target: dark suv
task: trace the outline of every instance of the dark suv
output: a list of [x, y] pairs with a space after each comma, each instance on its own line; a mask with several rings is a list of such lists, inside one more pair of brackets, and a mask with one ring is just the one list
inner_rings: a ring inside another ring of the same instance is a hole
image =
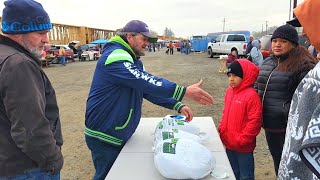
[[[272, 52], [271, 45], [271, 39], [272, 35], [265, 35], [260, 38], [261, 44], [261, 49], [260, 49], [264, 59], [270, 56], [271, 52]], [[306, 41], [305, 37], [301, 36], [303, 35], [298, 35], [299, 39], [299, 45], [303, 46], [307, 48], [308, 48], [310, 44]]]

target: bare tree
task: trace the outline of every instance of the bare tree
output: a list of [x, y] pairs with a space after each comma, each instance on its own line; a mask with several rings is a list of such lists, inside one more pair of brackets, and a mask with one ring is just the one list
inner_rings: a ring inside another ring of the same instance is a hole
[[164, 34], [163, 35], [167, 37], [174, 37], [174, 32], [170, 29], [166, 27], [164, 31]]
[[[252, 34], [255, 38], [259, 38], [263, 36], [263, 34], [264, 36], [266, 32], [264, 31], [253, 31]], [[273, 27], [269, 27], [267, 32], [269, 33], [267, 34], [273, 34], [274, 31], [276, 31], [274, 30], [278, 28], [278, 26], [271, 26]]]

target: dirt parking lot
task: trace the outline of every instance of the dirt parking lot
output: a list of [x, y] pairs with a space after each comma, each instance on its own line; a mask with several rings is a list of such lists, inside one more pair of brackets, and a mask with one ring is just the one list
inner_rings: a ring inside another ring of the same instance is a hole
[[[84, 141], [84, 123], [85, 105], [91, 82], [96, 61], [77, 62], [67, 64], [67, 66], [62, 66], [58, 64], [50, 66], [44, 70], [50, 79], [56, 91], [60, 110], [64, 140], [64, 144], [62, 148], [65, 162], [62, 172], [61, 180], [74, 180], [76, 179], [87, 180], [92, 178], [94, 171], [90, 153]], [[166, 55], [164, 50], [155, 52], [148, 52], [143, 60], [146, 70], [154, 75], [163, 77], [179, 84], [187, 86], [197, 82], [202, 78], [204, 81], [203, 88], [213, 96], [215, 101], [214, 105], [209, 107], [199, 105], [189, 101], [183, 101], [183, 103], [191, 107], [195, 116], [212, 116], [217, 127], [220, 120], [223, 103], [223, 98], [225, 90], [228, 85], [226, 74], [217, 73], [219, 64], [217, 59], [207, 58], [206, 54], [202, 53], [193, 53], [189, 55], [182, 55], [176, 51], [174, 55]], [[258, 135], [256, 151], [254, 152], [255, 158], [255, 176], [257, 180], [270, 180], [275, 179], [271, 155], [269, 153], [265, 138], [263, 131]], [[159, 107], [144, 100], [143, 109], [143, 117], [163, 117], [168, 114], [174, 114], [176, 112]]]

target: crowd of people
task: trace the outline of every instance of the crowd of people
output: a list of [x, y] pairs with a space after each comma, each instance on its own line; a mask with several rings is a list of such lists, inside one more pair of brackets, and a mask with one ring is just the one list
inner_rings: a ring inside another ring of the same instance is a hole
[[[230, 86], [226, 89], [223, 112], [218, 130], [236, 179], [254, 179], [254, 150], [256, 146], [256, 137], [263, 127], [269, 149], [274, 162], [274, 170], [278, 179], [320, 179], [320, 164], [318, 160], [320, 153], [319, 139], [320, 97], [320, 65], [316, 63], [320, 57], [320, 47], [318, 10], [320, 6], [320, 0], [306, 0], [293, 10], [297, 18], [277, 28], [271, 37], [272, 55], [264, 60], [261, 55], [259, 41], [252, 38], [248, 44], [248, 59], [239, 59], [235, 50], [229, 54], [227, 64], [227, 75]], [[58, 180], [64, 163], [61, 148], [63, 144], [59, 111], [56, 95], [49, 79], [41, 68], [41, 58], [45, 44], [48, 43], [48, 33], [52, 27], [49, 16], [40, 3], [32, 0], [6, 0], [2, 15], [2, 35], [0, 35], [0, 99], [0, 180], [29, 179], [43, 179]], [[176, 83], [149, 73], [145, 70], [140, 57], [145, 55], [146, 48], [152, 43], [157, 43], [157, 38], [151, 34], [146, 23], [139, 20], [131, 20], [103, 47], [101, 56], [96, 65], [86, 105], [85, 120], [85, 142], [91, 153], [95, 171], [93, 179], [98, 180], [105, 178], [123, 147], [133, 134], [138, 126], [141, 116], [143, 98], [162, 107], [174, 110], [184, 115], [187, 121], [193, 120], [193, 112], [189, 106], [182, 103], [182, 99], [188, 99], [203, 105], [213, 105], [213, 97], [201, 88], [203, 81], [187, 86], [181, 86]], [[311, 52], [298, 44], [298, 34], [294, 27], [302, 26], [304, 35], [308, 38], [313, 48]], [[24, 28], [32, 24], [34, 28]], [[62, 50], [58, 55], [65, 56]], [[12, 26], [18, 22], [21, 26]]]
[[168, 54], [173, 55], [174, 51], [174, 49], [175, 49], [182, 54], [184, 54], [188, 55], [191, 51], [191, 44], [189, 40], [179, 40], [181, 41], [173, 42], [174, 41], [169, 41], [169, 42], [167, 46], [166, 54]]
[[[293, 10], [297, 18], [284, 25], [277, 28], [272, 35], [271, 39], [272, 51], [272, 55], [264, 60], [259, 49], [259, 41], [255, 40], [251, 36], [250, 41], [247, 45], [247, 52], [248, 58], [245, 60], [237, 60], [237, 54], [233, 51], [229, 54], [226, 66], [228, 70], [227, 74], [229, 78], [230, 86], [226, 92], [225, 101], [225, 107], [219, 129], [220, 137], [226, 148], [227, 154], [233, 170], [237, 179], [254, 179], [253, 157], [252, 153], [255, 146], [255, 136], [259, 133], [261, 126], [264, 130], [269, 150], [273, 159], [275, 173], [278, 179], [284, 180], [289, 179], [320, 179], [320, 164], [317, 159], [320, 153], [318, 130], [320, 126], [318, 120], [320, 112], [318, 107], [320, 98], [319, 93], [319, 64], [317, 65], [320, 56], [317, 50], [320, 48], [319, 37], [316, 35], [319, 30], [319, 18], [313, 18], [318, 15], [317, 10], [320, 6], [320, 2], [315, 0], [306, 0]], [[303, 26], [303, 35], [311, 44], [309, 51], [304, 47], [300, 46], [298, 42], [298, 34], [295, 28]], [[254, 65], [259, 68], [259, 74], [253, 75], [255, 71], [251, 70], [251, 76], [246, 76], [248, 68], [253, 66], [250, 63], [244, 66], [243, 61], [246, 62], [252, 61]], [[256, 91], [253, 94], [247, 93], [253, 85]], [[255, 82], [248, 83], [248, 77], [256, 79]], [[260, 100], [259, 103], [256, 102], [257, 94]], [[247, 84], [247, 91], [244, 89]], [[228, 110], [232, 108], [234, 112]], [[243, 148], [248, 146], [248, 150]], [[244, 116], [242, 112], [246, 112]]]

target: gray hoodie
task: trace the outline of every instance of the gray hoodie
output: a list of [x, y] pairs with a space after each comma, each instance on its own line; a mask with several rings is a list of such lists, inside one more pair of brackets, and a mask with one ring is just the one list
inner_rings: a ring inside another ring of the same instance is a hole
[[252, 61], [255, 65], [259, 66], [261, 65], [263, 61], [263, 57], [261, 52], [259, 48], [259, 44], [260, 44], [258, 40], [253, 40], [252, 42], [252, 46], [253, 46], [250, 52], [251, 58], [252, 56]]

